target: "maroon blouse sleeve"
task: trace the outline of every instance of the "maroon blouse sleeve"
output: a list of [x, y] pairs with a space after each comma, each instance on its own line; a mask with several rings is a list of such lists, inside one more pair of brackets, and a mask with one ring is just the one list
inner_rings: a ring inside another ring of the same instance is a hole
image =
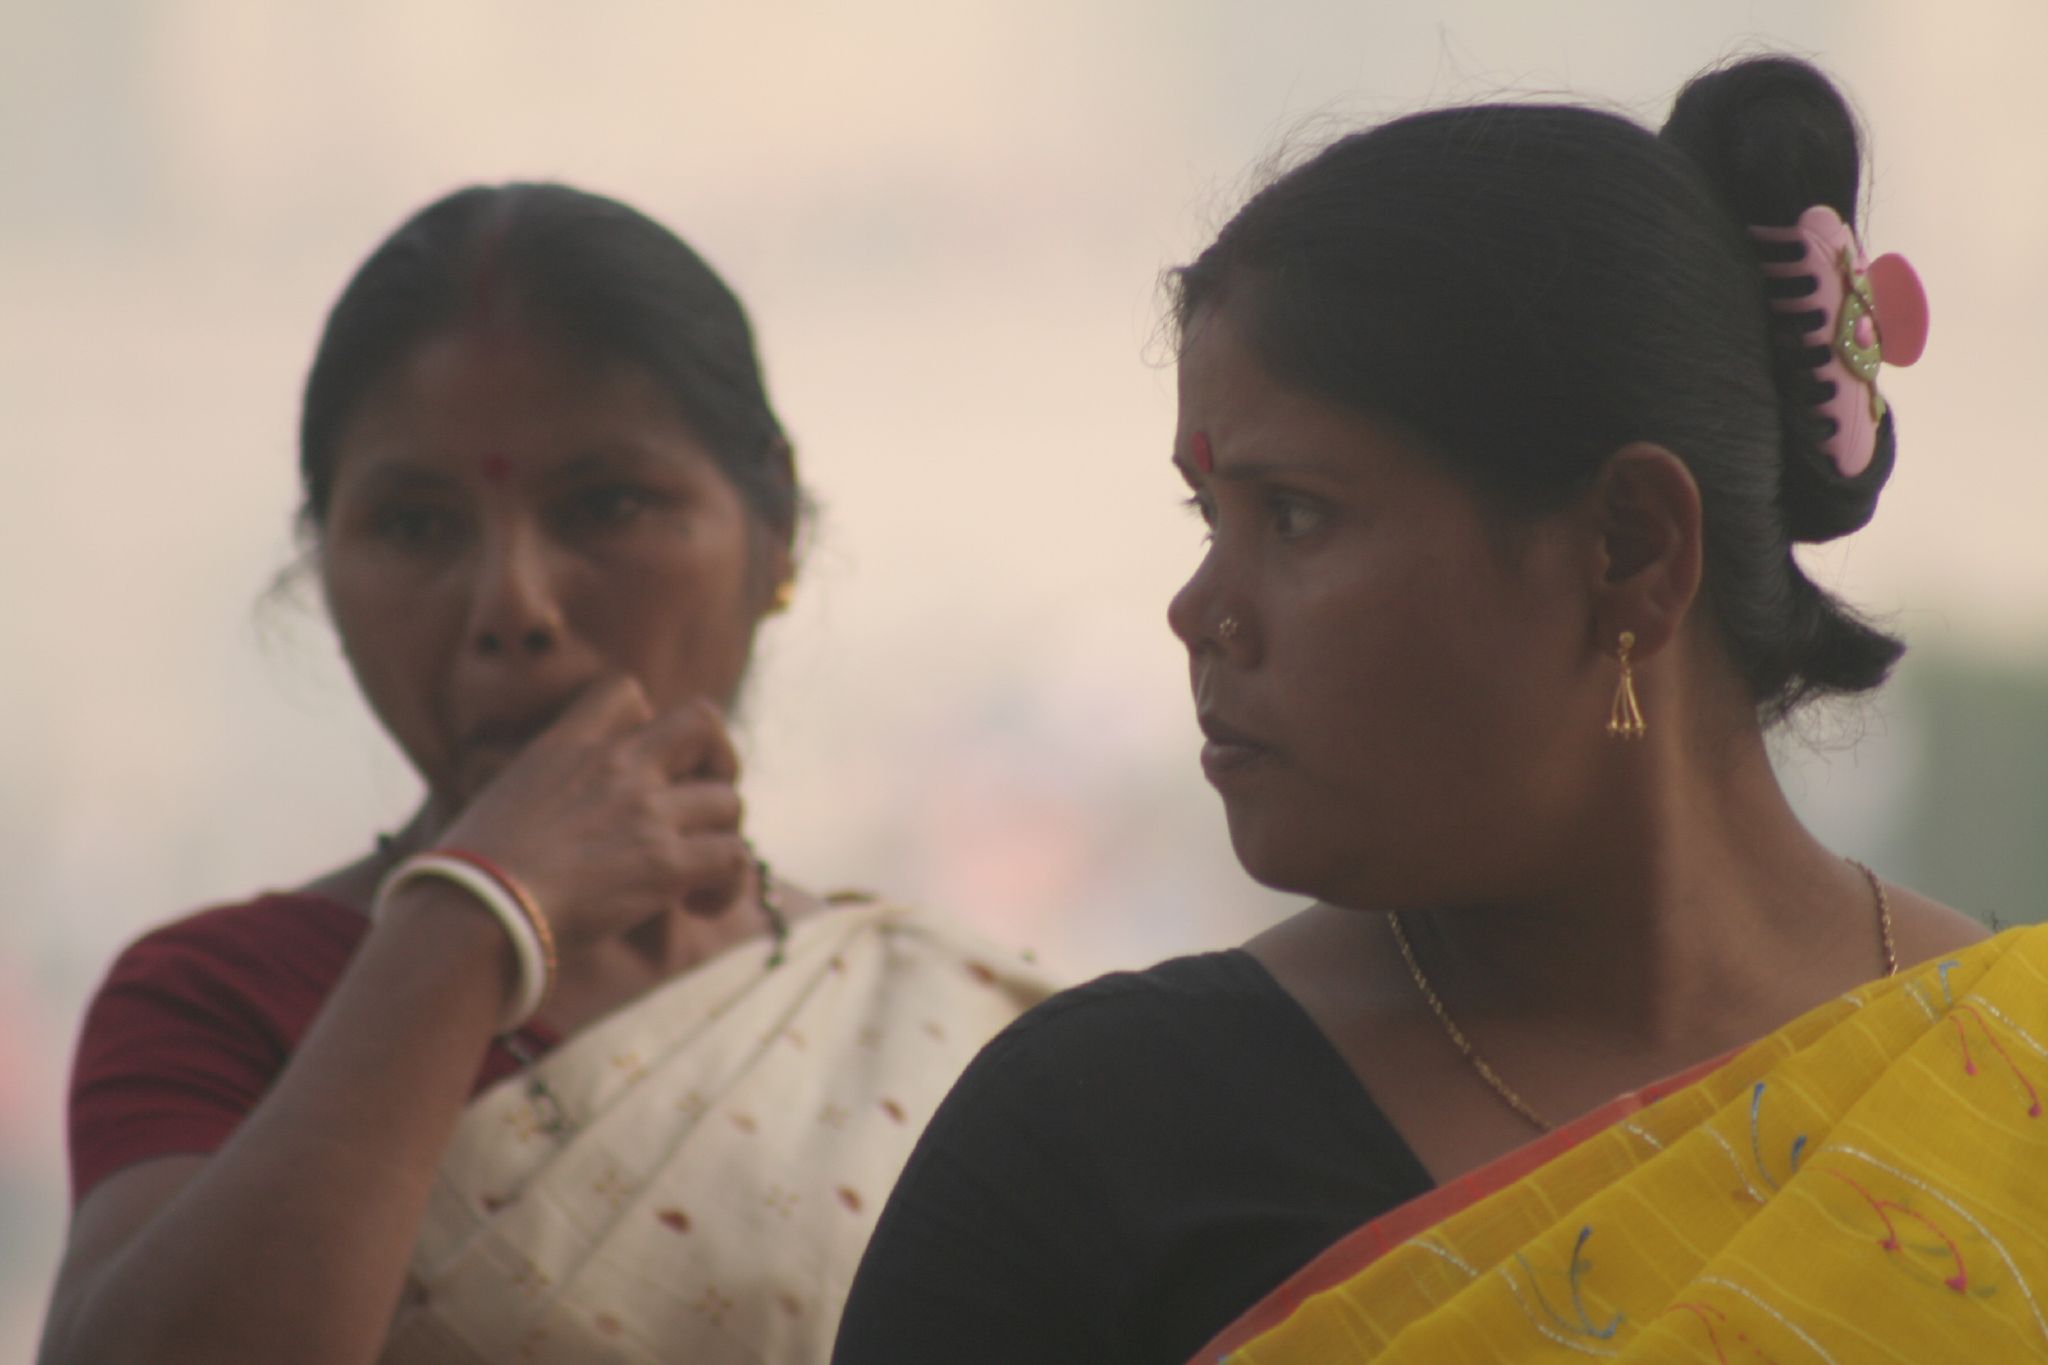
[[[211, 1153], [222, 1146], [278, 1077], [369, 929], [364, 916], [346, 904], [307, 894], [276, 894], [201, 912], [147, 934], [119, 956], [87, 1009], [73, 1070], [68, 1114], [73, 1207], [105, 1177], [137, 1162], [161, 1156]], [[521, 1063], [504, 1045], [492, 1045], [480, 1061], [476, 1092], [517, 1071]], [[527, 1053], [539, 1056], [561, 1041], [548, 1025], [534, 1020], [518, 1031]]]
[[275, 1080], [366, 931], [364, 918], [347, 906], [310, 895], [278, 895], [201, 912], [145, 935], [118, 957], [86, 1012], [73, 1070], [68, 1110], [73, 1205], [107, 1175], [144, 1159], [175, 1154], [208, 1154], [220, 1147]]

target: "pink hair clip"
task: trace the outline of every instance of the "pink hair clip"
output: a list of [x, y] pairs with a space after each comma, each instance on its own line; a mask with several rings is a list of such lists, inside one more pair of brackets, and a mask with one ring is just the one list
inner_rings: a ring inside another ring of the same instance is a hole
[[1880, 365], [1911, 366], [1923, 352], [1929, 328], [1929, 305], [1918, 275], [1903, 257], [1890, 253], [1868, 263], [1853, 231], [1833, 208], [1821, 204], [1807, 209], [1792, 227], [1750, 227], [1749, 234], [1759, 241], [1799, 245], [1802, 253], [1794, 260], [1765, 262], [1764, 274], [1780, 279], [1814, 278], [1812, 291], [1770, 301], [1777, 312], [1793, 314], [1821, 313], [1821, 322], [1801, 338], [1810, 346], [1825, 347], [1828, 359], [1813, 370], [1817, 379], [1833, 385], [1832, 395], [1816, 405], [1835, 427], [1822, 446], [1843, 478], [1856, 478], [1871, 464], [1886, 407], [1875, 383]]

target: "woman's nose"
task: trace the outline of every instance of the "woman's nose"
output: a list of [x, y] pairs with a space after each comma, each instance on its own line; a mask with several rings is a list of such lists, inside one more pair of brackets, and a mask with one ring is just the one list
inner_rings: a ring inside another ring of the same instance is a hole
[[1211, 590], [1209, 560], [1207, 556], [1169, 601], [1167, 619], [1169, 628], [1190, 651], [1204, 638], [1213, 622], [1211, 618], [1214, 594]]
[[[545, 654], [555, 647], [560, 631], [559, 621], [548, 620], [528, 628], [516, 637], [518, 644], [527, 654], [538, 655]], [[508, 637], [494, 630], [485, 629], [478, 632], [475, 641], [477, 651], [488, 656], [504, 652]]]
[[1258, 652], [1253, 632], [1248, 630], [1250, 601], [1241, 584], [1218, 573], [1215, 550], [1213, 546], [1189, 580], [1170, 601], [1167, 614], [1169, 626], [1194, 658], [1220, 653], [1230, 655], [1240, 662], [1249, 662]]
[[531, 532], [509, 527], [504, 533], [484, 538], [472, 606], [470, 635], [473, 649], [481, 655], [498, 656], [514, 653], [540, 657], [559, 647], [565, 625], [542, 538]]

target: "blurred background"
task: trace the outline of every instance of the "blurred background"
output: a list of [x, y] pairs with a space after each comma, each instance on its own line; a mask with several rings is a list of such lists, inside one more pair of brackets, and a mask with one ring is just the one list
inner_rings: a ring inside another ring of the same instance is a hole
[[29, 1357], [65, 1217], [62, 1092], [79, 1009], [113, 952], [146, 926], [207, 902], [299, 882], [358, 853], [411, 808], [416, 786], [362, 711], [310, 593], [269, 587], [291, 565], [295, 398], [324, 309], [373, 241], [421, 203], [464, 181], [551, 176], [622, 197], [679, 229], [744, 296], [820, 514], [795, 610], [769, 627], [745, 725], [754, 831], [780, 870], [813, 884], [860, 884], [956, 911], [1076, 975], [1239, 940], [1288, 907], [1238, 872], [1198, 765], [1182, 655], [1163, 625], [1164, 604], [1199, 551], [1167, 462], [1174, 383], [1161, 346], [1159, 271], [1199, 250], [1271, 158], [1353, 124], [1447, 100], [1574, 93], [1657, 121], [1684, 78], [1713, 61], [1767, 46], [1817, 58], [1846, 85], [1872, 132], [1870, 243], [1910, 253], [1934, 297], [1934, 344], [1919, 367], [1886, 379], [1903, 424], [1901, 464], [1875, 525], [1813, 561], [1824, 581], [1889, 618], [1914, 646], [1897, 683], [1869, 707], [1807, 718], [1779, 743], [1788, 786], [1827, 838], [1886, 873], [2005, 923], [2037, 917], [2048, 864], [2039, 818], [2048, 794], [2048, 468], [2031, 413], [2048, 283], [2037, 256], [2048, 189], [2036, 84], [2048, 13], [2036, 0], [1935, 7], [1912, 0], [1696, 0], [1680, 7], [1621, 0], [1085, 0], [718, 4], [453, 0], [288, 6], [241, 0], [0, 0], [0, 986], [0, 1360]]

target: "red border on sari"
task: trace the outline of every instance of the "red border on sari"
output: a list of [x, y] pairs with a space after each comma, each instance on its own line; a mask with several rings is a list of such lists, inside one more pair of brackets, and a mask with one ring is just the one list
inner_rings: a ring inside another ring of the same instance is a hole
[[1531, 1142], [1391, 1210], [1339, 1240], [1244, 1313], [1197, 1354], [1189, 1365], [1212, 1365], [1282, 1323], [1307, 1300], [1352, 1278], [1392, 1249], [1424, 1233], [1455, 1214], [1527, 1176], [1570, 1149], [1667, 1096], [1700, 1081], [1742, 1051], [1738, 1049], [1621, 1096]]

